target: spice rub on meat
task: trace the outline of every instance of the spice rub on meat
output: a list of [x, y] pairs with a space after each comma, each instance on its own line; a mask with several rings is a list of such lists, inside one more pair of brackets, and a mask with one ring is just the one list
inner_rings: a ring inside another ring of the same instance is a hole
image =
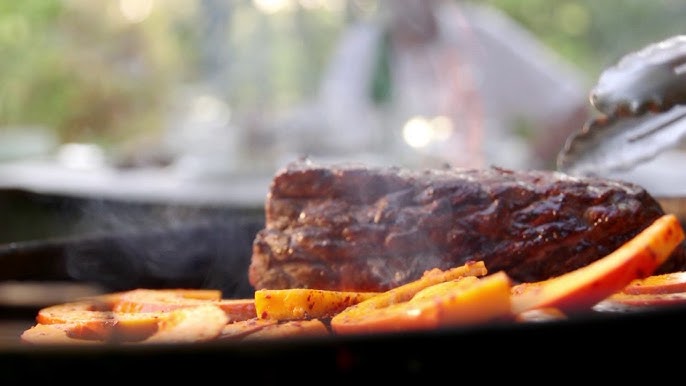
[[[309, 288], [357, 291], [384, 291], [418, 278], [427, 270], [434, 268], [448, 269], [472, 260], [484, 261], [489, 272], [504, 270], [514, 281], [522, 282], [542, 280], [574, 270], [609, 254], [665, 213], [660, 205], [642, 186], [625, 182], [592, 177], [576, 177], [549, 170], [517, 171], [500, 168], [411, 170], [395, 167], [373, 167], [355, 164], [319, 165], [305, 160], [291, 163], [276, 174], [270, 186], [265, 205], [266, 223], [255, 237], [249, 272], [250, 283], [257, 289]], [[681, 245], [656, 273], [686, 269], [686, 256]]]

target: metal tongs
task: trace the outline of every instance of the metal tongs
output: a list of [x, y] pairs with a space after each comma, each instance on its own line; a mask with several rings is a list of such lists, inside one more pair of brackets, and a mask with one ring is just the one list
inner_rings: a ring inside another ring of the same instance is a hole
[[617, 64], [603, 71], [595, 87], [590, 92], [590, 103], [601, 113], [588, 121], [580, 131], [571, 135], [558, 155], [557, 170], [576, 175], [599, 175], [620, 171], [626, 171], [654, 158], [664, 151], [678, 147], [686, 137], [686, 69], [686, 35], [678, 35], [647, 46], [620, 59]]

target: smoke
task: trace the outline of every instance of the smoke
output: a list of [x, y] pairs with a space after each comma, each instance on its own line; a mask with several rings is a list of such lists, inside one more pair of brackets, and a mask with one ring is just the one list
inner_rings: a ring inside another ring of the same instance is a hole
[[247, 278], [253, 238], [263, 224], [264, 215], [258, 211], [251, 213], [223, 208], [207, 208], [143, 205], [94, 200], [87, 202], [80, 208], [75, 223], [78, 236], [65, 253], [67, 272], [74, 279], [98, 283], [113, 291], [141, 288], [209, 288], [220, 289], [225, 297], [242, 297], [251, 296], [253, 292]]

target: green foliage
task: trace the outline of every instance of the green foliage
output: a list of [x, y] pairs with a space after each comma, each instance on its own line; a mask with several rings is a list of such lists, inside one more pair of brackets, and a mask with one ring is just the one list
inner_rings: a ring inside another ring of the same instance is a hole
[[374, 75], [371, 84], [371, 88], [370, 92], [372, 101], [377, 104], [381, 105], [389, 101], [391, 97], [391, 87], [392, 83], [391, 79], [390, 56], [391, 56], [390, 39], [387, 33], [385, 33], [378, 52], [375, 67]]
[[[168, 99], [178, 84], [202, 78], [203, 22], [195, 12], [202, 2], [173, 1], [156, 2], [155, 12], [143, 23], [120, 23], [113, 19], [111, 9], [118, 2], [113, 0], [0, 0], [0, 128], [16, 125], [40, 125], [53, 128], [62, 140], [94, 141], [105, 145], [163, 129]], [[268, 109], [278, 110], [314, 96], [339, 33], [349, 16], [323, 10], [300, 10], [270, 15], [258, 13], [249, 1], [232, 2], [226, 37], [216, 49], [226, 51], [228, 81], [220, 86], [231, 106], [236, 111]], [[665, 37], [682, 33], [686, 2], [674, 0], [477, 0], [499, 8], [530, 30], [546, 44], [593, 77], [624, 54]], [[387, 52], [381, 51], [378, 58], [376, 76], [370, 92], [377, 103], [387, 100], [390, 90]], [[194, 4], [180, 13], [173, 4]]]
[[659, 0], [653, 1], [633, 0], [473, 0], [479, 3], [486, 3], [502, 10], [535, 34], [540, 40], [594, 78], [606, 67], [615, 63], [618, 58], [647, 44], [670, 36], [684, 33], [683, 22], [686, 11], [686, 2], [675, 0]]
[[0, 125], [21, 123], [29, 113], [51, 115], [54, 111], [46, 111], [42, 108], [27, 108], [35, 101], [40, 103], [41, 95], [36, 95], [38, 90], [42, 89], [41, 84], [46, 82], [53, 86], [59, 87], [62, 82], [53, 82], [60, 77], [59, 73], [48, 75], [56, 69], [55, 62], [60, 60], [61, 55], [55, 55], [55, 50], [50, 47], [51, 26], [61, 13], [60, 1], [54, 0], [42, 0], [21, 1], [1, 0], [0, 5]]
[[[92, 8], [77, 6], [68, 7], [67, 2], [56, 0], [38, 0], [24, 1], [0, 0], [0, 127], [39, 125], [54, 129], [62, 141], [91, 141], [105, 145], [136, 134], [136, 130], [150, 130], [155, 128], [141, 128], [139, 122], [144, 121], [150, 122], [150, 115], [158, 115], [165, 100], [159, 96], [166, 94], [169, 73], [165, 68], [180, 62], [173, 57], [165, 57], [165, 51], [160, 49], [174, 37], [163, 30], [158, 30], [152, 38], [146, 34], [156, 26], [153, 21], [143, 29], [138, 25], [119, 26], [108, 21], [102, 6], [108, 2], [91, 3]], [[169, 51], [183, 52], [177, 48]]]

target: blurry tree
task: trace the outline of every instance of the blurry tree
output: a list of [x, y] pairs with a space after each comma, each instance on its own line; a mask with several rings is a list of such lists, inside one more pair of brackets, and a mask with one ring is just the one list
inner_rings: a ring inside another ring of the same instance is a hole
[[61, 2], [55, 0], [37, 1], [20, 1], [2, 0], [0, 4], [0, 125], [23, 123], [32, 115], [37, 121], [54, 122], [61, 120], [63, 94], [69, 91], [61, 87], [65, 82], [60, 63], [64, 58], [58, 49], [51, 48], [50, 40], [56, 37], [50, 30], [62, 11]]
[[[200, 80], [214, 49], [223, 54], [215, 56], [222, 62], [212, 63], [220, 87], [236, 117], [274, 113], [284, 110], [302, 100], [315, 97], [321, 76], [338, 35], [351, 20], [375, 9], [375, 0], [306, 1], [202, 0], [0, 0], [0, 130], [11, 126], [38, 125], [54, 129], [61, 141], [96, 142], [106, 147], [141, 137], [158, 135], [163, 132], [171, 96], [179, 84]], [[670, 35], [682, 33], [686, 2], [674, 0], [555, 0], [477, 0], [498, 7], [536, 34], [545, 43], [594, 77], [605, 67], [627, 52]], [[230, 8], [226, 14], [211, 14], [213, 24], [207, 24], [207, 12], [214, 2]], [[383, 98], [383, 77], [374, 89], [376, 98]], [[257, 5], [282, 4], [280, 9], [264, 10]], [[203, 41], [209, 34], [215, 38], [210, 43]], [[219, 28], [208, 33], [208, 27]]]
[[0, 127], [28, 125], [39, 125], [54, 129], [62, 141], [90, 141], [107, 145], [159, 127], [165, 95], [173, 84], [170, 79], [178, 74], [180, 67], [193, 62], [186, 56], [194, 54], [183, 49], [184, 34], [192, 33], [192, 29], [174, 23], [179, 20], [172, 15], [152, 14], [145, 23], [126, 22], [113, 7], [117, 5], [115, 1], [59, 0], [0, 0]]
[[606, 67], [615, 63], [618, 58], [647, 44], [661, 40], [669, 36], [685, 33], [683, 26], [683, 21], [686, 14], [686, 2], [678, 0], [657, 0], [653, 1], [637, 0], [525, 0], [469, 0], [490, 4], [501, 9], [534, 33], [546, 44], [594, 78]]

